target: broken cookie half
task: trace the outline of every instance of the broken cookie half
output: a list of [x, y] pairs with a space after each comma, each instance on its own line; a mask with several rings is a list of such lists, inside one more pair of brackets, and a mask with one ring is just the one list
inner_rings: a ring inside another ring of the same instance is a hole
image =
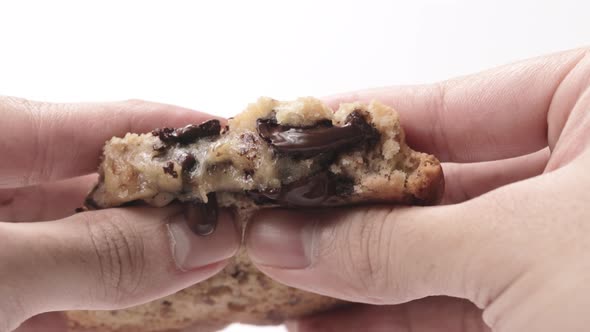
[[[432, 205], [440, 201], [444, 187], [444, 179], [439, 161], [432, 155], [414, 151], [406, 145], [398, 114], [392, 109], [378, 102], [341, 104], [336, 113], [315, 98], [301, 98], [294, 101], [283, 102], [267, 98], [261, 98], [242, 113], [228, 121], [228, 126], [222, 127], [217, 119], [180, 128], [161, 128], [145, 134], [128, 133], [124, 138], [113, 138], [106, 143], [99, 171], [100, 180], [85, 202], [85, 209], [99, 209], [140, 203], [160, 207], [175, 202], [185, 203], [190, 227], [196, 234], [207, 235], [215, 230], [218, 206], [236, 208], [239, 221], [244, 224], [254, 210], [267, 207], [310, 208], [330, 207], [363, 203], [389, 203], [411, 205]], [[144, 325], [142, 331], [175, 330], [197, 323], [222, 325], [234, 322], [261, 324], [279, 323], [286, 319], [308, 314], [336, 305], [338, 301], [277, 284], [256, 270], [242, 251], [225, 270], [213, 278], [169, 297], [164, 301], [178, 310], [166, 315], [147, 315], [147, 319], [158, 320], [152, 325]], [[113, 316], [94, 311], [67, 313], [75, 326], [96, 327], [114, 317], [126, 317], [134, 312], [138, 315], [161, 311], [161, 300], [121, 311], [127, 314]], [[131, 330], [138, 319], [119, 319], [117, 325], [109, 325], [111, 330]], [[144, 326], [161, 326], [150, 330]]]
[[162, 128], [146, 134], [128, 134], [122, 138], [112, 138], [105, 146], [102, 164], [99, 169], [100, 181], [86, 201], [86, 206], [92, 209], [128, 205], [139, 201], [155, 206], [164, 206], [175, 200], [196, 206], [218, 204], [222, 206], [247, 205], [254, 207], [322, 207], [364, 202], [385, 202], [422, 205], [436, 203], [441, 196], [443, 188], [443, 178], [440, 164], [434, 156], [414, 151], [406, 145], [397, 112], [375, 101], [368, 106], [356, 103], [344, 104], [334, 113], [317, 99], [303, 98], [290, 102], [282, 102], [262, 97], [256, 104], [250, 105], [245, 112], [229, 120], [229, 126], [222, 128], [218, 120], [211, 120], [199, 125], [189, 125], [183, 128]]

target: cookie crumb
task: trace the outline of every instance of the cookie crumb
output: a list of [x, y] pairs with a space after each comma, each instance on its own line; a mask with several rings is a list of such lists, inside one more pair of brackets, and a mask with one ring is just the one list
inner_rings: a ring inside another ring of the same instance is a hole
[[174, 163], [172, 162], [168, 162], [166, 166], [163, 167], [164, 173], [171, 175], [173, 178], [177, 178], [178, 177], [178, 173], [174, 170]]

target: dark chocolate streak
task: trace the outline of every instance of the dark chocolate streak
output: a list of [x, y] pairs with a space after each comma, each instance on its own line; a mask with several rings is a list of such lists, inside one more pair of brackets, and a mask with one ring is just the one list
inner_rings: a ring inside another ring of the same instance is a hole
[[100, 208], [100, 207], [93, 198], [92, 195], [95, 192], [96, 188], [96, 187], [95, 187], [84, 201], [84, 207], [88, 209], [89, 210], [96, 210]]
[[178, 173], [174, 170], [174, 163], [170, 161], [163, 167], [164, 173], [168, 174], [174, 178], [176, 178], [178, 177]]
[[349, 150], [363, 142], [367, 142], [371, 145], [379, 139], [379, 133], [365, 119], [360, 111], [353, 111], [347, 118], [344, 126], [340, 127], [333, 126], [331, 122], [322, 121], [311, 127], [298, 127], [284, 126], [279, 124], [273, 119], [261, 119], [257, 120], [257, 129], [260, 136], [271, 145], [278, 153], [305, 157], [309, 157], [326, 152], [338, 152], [344, 150]]
[[215, 230], [217, 225], [218, 211], [217, 199], [215, 193], [210, 193], [207, 195], [208, 201], [207, 203], [191, 202], [184, 203], [184, 214], [189, 228], [196, 234], [202, 236], [206, 236], [212, 234]]
[[188, 125], [184, 127], [175, 129], [173, 128], [163, 128], [152, 131], [153, 136], [158, 136], [163, 143], [168, 144], [178, 143], [182, 145], [190, 144], [201, 138], [220, 135], [221, 127], [219, 120], [210, 120], [198, 125]]
[[284, 185], [280, 188], [276, 188], [263, 190], [255, 190], [247, 191], [247, 194], [253, 199], [255, 203], [260, 205], [269, 204], [276, 204], [287, 207], [314, 207], [331, 206], [338, 203], [335, 197], [349, 195], [352, 191], [354, 183], [352, 179], [327, 172], [324, 172]]
[[182, 171], [186, 173], [192, 171], [196, 164], [196, 160], [194, 156], [191, 154], [187, 154], [181, 163]]
[[196, 167], [197, 162], [195, 158], [192, 154], [188, 154], [187, 153], [181, 163], [182, 171], [182, 192], [189, 192], [192, 190], [191, 187], [191, 180], [190, 175], [191, 171]]

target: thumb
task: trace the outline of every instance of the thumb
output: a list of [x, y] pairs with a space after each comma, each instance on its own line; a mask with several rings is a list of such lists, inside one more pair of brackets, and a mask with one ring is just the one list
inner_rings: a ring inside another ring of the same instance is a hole
[[217, 231], [210, 236], [204, 237], [194, 235], [187, 226], [180, 208], [177, 206], [157, 209], [145, 208], [112, 209], [80, 213], [60, 221], [31, 223], [0, 223], [0, 278], [2, 282], [0, 293], [7, 295], [0, 299], [0, 316], [12, 317], [14, 329], [20, 321], [40, 312], [75, 309], [115, 309], [139, 304], [167, 295], [210, 277], [222, 269], [226, 260], [235, 254], [239, 246], [240, 238], [228, 212], [220, 212]]
[[[249, 226], [246, 240], [249, 255], [258, 268], [271, 277], [290, 286], [350, 301], [377, 304], [396, 304], [432, 295], [445, 295], [466, 298], [481, 306], [515, 274], [520, 266], [518, 262], [502, 256], [506, 251], [497, 250], [493, 241], [499, 238], [494, 235], [501, 231], [493, 222], [479, 222], [474, 216], [485, 214], [485, 210], [463, 204], [432, 207], [369, 207], [308, 211], [262, 211]], [[491, 272], [489, 266], [499, 266], [500, 262], [504, 268]]]

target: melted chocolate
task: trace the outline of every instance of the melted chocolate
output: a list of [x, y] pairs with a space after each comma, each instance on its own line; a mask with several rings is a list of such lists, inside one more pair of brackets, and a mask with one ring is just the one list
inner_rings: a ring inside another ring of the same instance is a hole
[[128, 207], [141, 206], [145, 205], [145, 202], [142, 200], [134, 200], [123, 203], [119, 206], [122, 207]]
[[260, 137], [272, 145], [276, 152], [283, 154], [298, 156], [308, 157], [327, 152], [338, 152], [344, 150], [349, 150], [364, 142], [372, 144], [378, 140], [380, 134], [365, 119], [360, 111], [354, 111], [347, 117], [345, 126], [339, 127], [333, 126], [330, 121], [321, 121], [310, 127], [298, 127], [284, 126], [279, 124], [273, 119], [261, 119], [257, 120], [257, 129]]
[[197, 161], [193, 155], [189, 153], [188, 155], [187, 153], [181, 163], [182, 171], [182, 192], [186, 193], [187, 192], [191, 192], [192, 188], [190, 176], [190, 172], [194, 169], [197, 164]]
[[198, 125], [188, 125], [184, 127], [175, 129], [173, 128], [167, 128], [157, 129], [151, 132], [154, 136], [158, 136], [163, 143], [168, 144], [178, 143], [182, 145], [190, 144], [195, 142], [201, 138], [220, 135], [221, 127], [219, 120], [210, 120]]
[[189, 228], [196, 234], [202, 236], [206, 236], [212, 234], [215, 230], [217, 225], [218, 211], [217, 199], [215, 193], [209, 193], [207, 196], [209, 201], [206, 203], [186, 202], [184, 206], [185, 207], [184, 212]]
[[92, 194], [95, 192], [96, 188], [97, 187], [95, 187], [84, 201], [84, 207], [88, 209], [89, 210], [95, 210], [100, 209], [100, 207], [97, 203], [92, 197]]
[[193, 170], [193, 169], [196, 165], [197, 162], [195, 158], [192, 154], [187, 154], [181, 163], [182, 171], [183, 173], [187, 173]]
[[277, 204], [281, 206], [292, 207], [312, 207], [331, 206], [337, 203], [336, 197], [351, 194], [353, 187], [353, 183], [352, 179], [342, 176], [338, 176], [328, 172], [322, 172], [310, 177], [306, 178], [284, 185], [280, 188], [276, 188], [257, 191], [255, 190], [246, 192], [258, 205], [271, 204]]

